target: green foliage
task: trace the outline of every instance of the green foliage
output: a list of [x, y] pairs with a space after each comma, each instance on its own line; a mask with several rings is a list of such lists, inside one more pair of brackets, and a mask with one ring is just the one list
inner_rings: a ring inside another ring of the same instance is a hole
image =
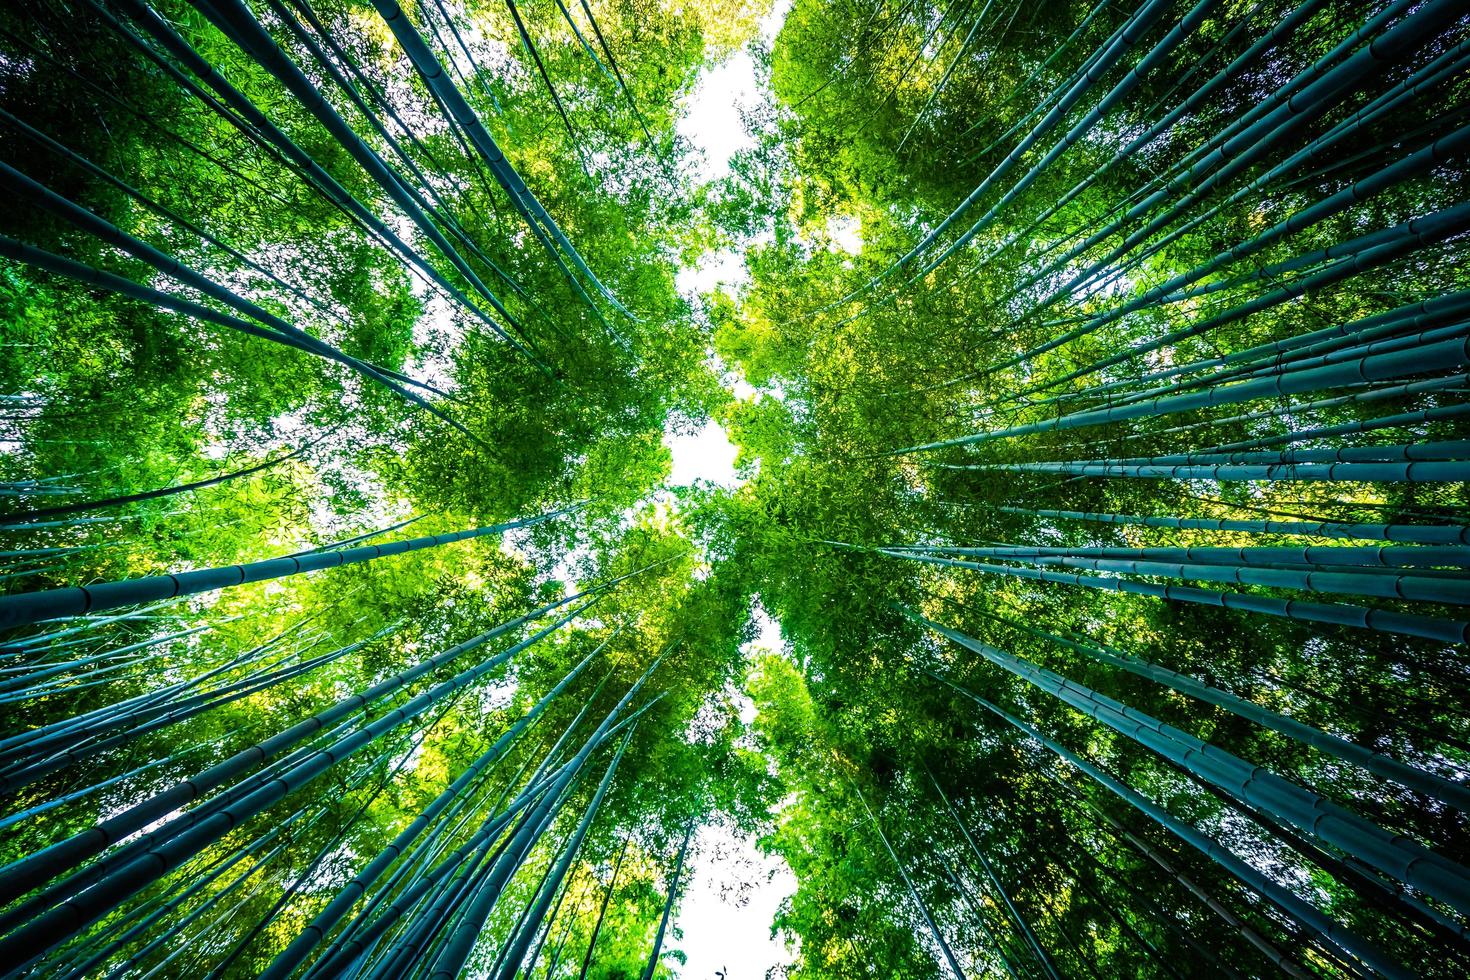
[[[657, 946], [665, 903], [678, 910], [714, 826], [757, 844], [796, 877], [772, 924], [786, 977], [1465, 976], [1470, 861], [1466, 531], [1467, 22], [1456, 4], [794, 1], [785, 11], [735, 0], [380, 5], [347, 0], [43, 2], [0, 11], [0, 248], [0, 627], [0, 786], [0, 961], [29, 975], [297, 976], [361, 966], [379, 976], [665, 977], [685, 961], [677, 920]], [[702, 180], [683, 120], [704, 72], [749, 57], [762, 95], [724, 177]], [[736, 445], [736, 481], [674, 488], [668, 437], [716, 422]], [[217, 587], [137, 607], [104, 584], [213, 570]], [[680, 292], [678, 272], [734, 254], [747, 275], [702, 296]], [[234, 566], [342, 549], [353, 559], [306, 575], [285, 560], [257, 581]], [[32, 622], [33, 592], [85, 598], [83, 615]], [[432, 537], [540, 515], [547, 520], [447, 544]], [[300, 67], [322, 104], [281, 82], [281, 64]]]

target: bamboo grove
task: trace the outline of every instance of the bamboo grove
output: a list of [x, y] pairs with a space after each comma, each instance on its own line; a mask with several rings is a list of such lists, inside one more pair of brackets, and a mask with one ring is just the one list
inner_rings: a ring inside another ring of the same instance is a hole
[[[1470, 6], [1460, 0], [709, 0], [41, 0], [0, 9], [0, 705], [0, 972], [12, 977], [657, 978], [754, 955], [685, 916], [724, 836], [753, 841], [794, 877], [770, 924], [781, 977], [1461, 977], [1470, 971], [1470, 437]], [[731, 65], [749, 65], [756, 89], [725, 161], [699, 129], [711, 87]], [[725, 431], [737, 452], [732, 479], [676, 480], [680, 438]]]

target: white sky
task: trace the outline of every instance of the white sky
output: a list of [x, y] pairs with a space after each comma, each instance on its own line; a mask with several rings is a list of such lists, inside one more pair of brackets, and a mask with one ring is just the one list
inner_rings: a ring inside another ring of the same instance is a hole
[[833, 216], [828, 220], [826, 229], [834, 244], [838, 249], [854, 256], [860, 252], [862, 247], [861, 226], [859, 219], [852, 217]]
[[696, 159], [696, 175], [703, 180], [715, 180], [729, 173], [729, 159], [739, 150], [752, 147], [754, 143], [741, 118], [741, 110], [757, 103], [761, 98], [756, 81], [753, 63], [748, 53], [741, 49], [721, 63], [702, 70], [692, 93], [684, 101], [685, 112], [677, 124], [677, 132], [691, 143], [701, 156]]
[[[717, 179], [729, 173], [729, 158], [739, 150], [751, 147], [754, 143], [741, 118], [741, 109], [765, 101], [767, 97], [757, 84], [753, 63], [748, 51], [742, 48], [720, 63], [703, 69], [690, 96], [683, 101], [684, 114], [677, 124], [677, 132], [687, 139], [703, 156], [696, 169], [697, 176], [704, 180]], [[772, 44], [790, 8], [791, 0], [775, 0], [770, 11], [758, 22], [759, 40], [766, 45]]]
[[693, 434], [685, 435], [666, 431], [663, 440], [672, 453], [672, 473], [667, 483], [674, 486], [688, 486], [698, 481], [710, 481], [730, 489], [742, 482], [736, 476], [734, 461], [738, 450], [730, 441], [726, 432], [718, 423], [709, 420]]
[[[698, 831], [691, 852], [691, 876], [674, 922], [683, 938], [668, 945], [683, 951], [688, 958], [679, 975], [684, 980], [719, 980], [715, 971], [724, 971], [726, 980], [763, 980], [768, 969], [793, 959], [782, 941], [771, 937], [770, 924], [781, 901], [796, 890], [797, 881], [783, 859], [760, 853], [752, 839], [739, 837], [723, 826], [705, 826]], [[761, 631], [756, 639], [741, 648], [747, 657], [784, 650], [779, 625], [756, 603], [752, 616]], [[736, 701], [742, 722], [749, 724], [755, 716], [754, 704], [742, 695]]]
[[700, 296], [712, 292], [719, 286], [740, 286], [750, 278], [742, 253], [728, 249], [704, 253], [695, 265], [681, 267], [676, 274], [676, 288], [692, 302], [698, 302]]
[[[741, 117], [741, 110], [768, 100], [769, 95], [758, 82], [749, 51], [741, 49], [720, 63], [702, 70], [691, 94], [683, 102], [677, 130], [696, 150], [696, 178], [702, 181], [716, 180], [728, 174], [730, 158], [738, 151], [755, 145]], [[674, 456], [670, 484], [683, 487], [704, 479], [729, 488], [740, 484], [733, 467], [737, 450], [722, 427], [710, 420], [693, 435], [681, 435], [666, 431], [664, 441]], [[676, 276], [677, 287], [692, 303], [719, 286], [737, 286], [749, 280], [742, 252], [733, 249], [705, 253], [694, 266], [681, 267]], [[792, 0], [776, 0], [759, 25], [759, 41], [770, 46], [784, 21]], [[736, 378], [734, 390], [737, 397], [749, 397], [749, 392]]]
[[[683, 938], [668, 945], [683, 951], [688, 959], [678, 975], [685, 980], [733, 980], [763, 980], [768, 969], [791, 959], [784, 943], [771, 937], [771, 921], [780, 902], [796, 890], [796, 880], [783, 859], [762, 854], [751, 839], [738, 836], [724, 826], [705, 826], [698, 831], [691, 854], [688, 885], [674, 921]], [[751, 57], [744, 49], [702, 73], [684, 104], [678, 130], [698, 151], [696, 177], [707, 182], [727, 175], [732, 154], [754, 145], [739, 112], [769, 97], [758, 85]], [[684, 487], [700, 479], [732, 488], [740, 484], [733, 465], [737, 451], [723, 428], [711, 419], [690, 435], [666, 432], [663, 440], [673, 454], [670, 484]], [[738, 286], [749, 278], [741, 251], [725, 250], [704, 254], [696, 265], [679, 270], [676, 286], [692, 302], [721, 285]], [[747, 656], [784, 649], [779, 626], [757, 606], [753, 614], [760, 629], [759, 637], [742, 649]], [[760, 24], [761, 39], [769, 45], [783, 22], [791, 0], [778, 0]], [[752, 390], [734, 373], [716, 362], [715, 366], [737, 397], [750, 397]], [[754, 705], [744, 696], [736, 699], [742, 722], [754, 720]]]
[[679, 908], [676, 924], [683, 938], [669, 946], [683, 951], [688, 959], [678, 975], [684, 980], [719, 980], [715, 971], [724, 971], [726, 980], [762, 980], [769, 968], [792, 959], [783, 942], [770, 936], [771, 922], [780, 902], [797, 888], [795, 878], [782, 859], [761, 854], [750, 839], [734, 835], [727, 827], [705, 826], [696, 833], [697, 852], [690, 882]]

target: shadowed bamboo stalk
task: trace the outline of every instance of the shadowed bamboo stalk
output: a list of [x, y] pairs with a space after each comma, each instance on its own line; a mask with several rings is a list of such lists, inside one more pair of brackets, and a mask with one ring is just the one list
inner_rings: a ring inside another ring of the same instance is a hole
[[0, 954], [12, 961], [35, 958], [117, 907], [122, 902], [225, 835], [242, 820], [255, 816], [277, 801], [307, 785], [356, 752], [476, 681], [574, 618], [582, 610], [577, 610], [503, 653], [438, 684], [331, 744], [328, 748], [316, 750], [284, 772], [151, 847], [132, 860], [105, 873], [92, 887], [24, 924], [0, 940]]
[[[925, 563], [1017, 578], [1060, 583], [1230, 609], [1237, 609], [1304, 622], [1317, 622], [1420, 637], [1452, 644], [1470, 641], [1470, 622], [1339, 603], [1328, 604], [1283, 599], [1251, 593], [1222, 592], [1187, 586], [1165, 585], [1114, 578], [987, 563], [970, 562], [923, 554], [876, 549], [878, 553]], [[840, 547], [856, 547], [830, 541]]]
[[1465, 915], [1470, 908], [1470, 870], [1400, 835], [1392, 834], [1321, 796], [1177, 729], [1073, 681], [900, 607], [906, 616], [1050, 694], [1071, 707], [1162, 755], [1199, 779], [1207, 781], [1436, 898]]
[[1151, 680], [1219, 707], [1344, 761], [1357, 765], [1379, 776], [1448, 803], [1465, 812], [1470, 812], [1470, 789], [1465, 784], [1398, 761], [1382, 752], [1369, 749], [1260, 706], [1196, 679], [1135, 657], [1117, 648], [1058, 635], [1005, 618], [982, 612], [986, 616], [1011, 627], [1084, 654], [1096, 660]]
[[986, 699], [923, 667], [918, 667], [922, 672], [966, 697], [1040, 744], [1068, 764], [1101, 785], [1116, 797], [1144, 814], [1207, 857], [1243, 883], [1269, 900], [1326, 946], [1340, 948], [1382, 975], [1400, 980], [1408, 980], [1413, 974], [1375, 944], [1341, 925], [1191, 825], [1179, 820], [1129, 786]]
[[1005, 513], [1031, 515], [1043, 518], [1179, 529], [1226, 531], [1256, 534], [1279, 534], [1434, 544], [1470, 544], [1470, 526], [1434, 526], [1403, 524], [1379, 524], [1315, 521], [1293, 521], [1172, 517], [1114, 514], [1048, 509], [1032, 509], [1001, 505], [997, 510]]
[[534, 234], [543, 240], [549, 251], [563, 253], [601, 295], [627, 316], [632, 316], [593, 272], [553, 219], [526, 186], [466, 99], [445, 75], [442, 65], [395, 0], [374, 0], [375, 7], [426, 84], [446, 106], [453, 121], [462, 127]]

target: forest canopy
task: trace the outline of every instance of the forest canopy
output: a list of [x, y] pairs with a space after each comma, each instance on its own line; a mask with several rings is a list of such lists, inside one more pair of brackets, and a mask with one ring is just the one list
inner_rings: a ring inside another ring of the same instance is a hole
[[[0, 891], [0, 974], [21, 977], [708, 979], [778, 978], [1465, 977], [1470, 969], [1470, 5], [1457, 0], [85, 0], [0, 6]], [[709, 874], [734, 905], [777, 888], [770, 961], [684, 916]], [[729, 441], [733, 470], [718, 478], [682, 478], [688, 446]], [[720, 863], [721, 840], [760, 859]]]

